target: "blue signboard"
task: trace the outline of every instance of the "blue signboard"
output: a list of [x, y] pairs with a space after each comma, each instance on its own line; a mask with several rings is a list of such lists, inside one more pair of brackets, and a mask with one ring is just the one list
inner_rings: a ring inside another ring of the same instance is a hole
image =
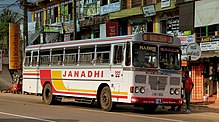
[[101, 6], [100, 11], [100, 15], [103, 15], [108, 13], [115, 12], [120, 10], [120, 2], [114, 2], [116, 3], [112, 3], [107, 5]]

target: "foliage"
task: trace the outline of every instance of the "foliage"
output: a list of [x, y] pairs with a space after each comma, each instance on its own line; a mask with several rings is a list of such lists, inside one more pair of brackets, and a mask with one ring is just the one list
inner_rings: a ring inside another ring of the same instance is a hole
[[18, 13], [14, 12], [9, 9], [4, 9], [0, 14], [0, 46], [6, 48], [8, 47], [9, 33], [9, 23], [16, 23], [16, 22], [20, 17]]

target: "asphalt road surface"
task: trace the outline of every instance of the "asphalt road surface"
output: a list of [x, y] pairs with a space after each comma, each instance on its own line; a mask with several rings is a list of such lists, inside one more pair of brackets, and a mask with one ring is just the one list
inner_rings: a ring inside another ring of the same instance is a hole
[[45, 105], [41, 99], [41, 96], [28, 95], [18, 94], [4, 93], [0, 93], [0, 122], [147, 122], [145, 121], [153, 122], [176, 122], [180, 121], [203, 122], [219, 122], [219, 114], [218, 110], [214, 110], [209, 108], [203, 107], [195, 108], [198, 106], [193, 106], [194, 111], [188, 115], [183, 108], [182, 112], [168, 111], [166, 106], [166, 108], [159, 107], [156, 113], [151, 114], [147, 114], [143, 112], [141, 108], [134, 108], [129, 105], [117, 105], [115, 112], [106, 112], [99, 109], [94, 105], [80, 104], [70, 102], [66, 100], [58, 105]]

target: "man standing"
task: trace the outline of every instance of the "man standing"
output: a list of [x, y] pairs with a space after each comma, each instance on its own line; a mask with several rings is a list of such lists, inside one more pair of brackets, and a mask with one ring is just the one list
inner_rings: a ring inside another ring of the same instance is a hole
[[187, 113], [191, 112], [190, 103], [190, 98], [192, 90], [194, 86], [194, 83], [193, 83], [191, 78], [189, 76], [189, 71], [185, 71], [185, 95], [186, 101], [187, 111], [185, 112], [189, 112]]

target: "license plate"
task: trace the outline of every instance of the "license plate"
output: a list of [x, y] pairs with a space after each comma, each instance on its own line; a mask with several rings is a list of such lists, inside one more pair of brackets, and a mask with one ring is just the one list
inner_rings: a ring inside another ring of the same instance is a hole
[[156, 99], [156, 102], [154, 103], [158, 104], [162, 104], [162, 99]]

